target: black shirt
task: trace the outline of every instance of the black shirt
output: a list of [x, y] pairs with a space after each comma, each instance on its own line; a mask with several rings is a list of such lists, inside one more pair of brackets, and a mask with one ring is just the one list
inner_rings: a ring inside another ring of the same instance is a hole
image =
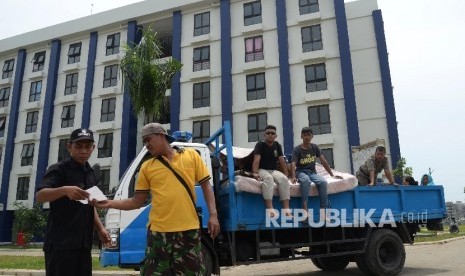
[[[71, 200], [65, 196], [51, 202], [47, 225], [46, 235], [44, 243], [44, 251], [55, 249], [58, 250], [67, 250], [87, 248], [92, 249], [92, 243], [94, 212], [94, 208], [88, 204], [83, 204], [79, 201]], [[49, 167], [37, 189], [38, 190], [45, 188], [56, 188], [64, 186], [77, 186], [85, 190], [97, 184], [95, 176], [93, 171], [89, 164], [81, 165], [70, 158], [54, 164]]]
[[292, 161], [295, 162], [296, 167], [296, 171], [299, 170], [308, 170], [312, 172], [316, 173], [315, 166], [316, 158], [319, 158], [321, 154], [319, 147], [315, 144], [311, 143], [309, 149], [305, 149], [301, 147], [301, 145], [296, 146], [293, 150], [293, 152]]
[[254, 149], [254, 155], [259, 155], [261, 156], [259, 166], [260, 169], [271, 170], [275, 170], [277, 169], [278, 157], [283, 155], [282, 147], [281, 146], [278, 142], [274, 141], [272, 145], [270, 147], [266, 142], [258, 141]]

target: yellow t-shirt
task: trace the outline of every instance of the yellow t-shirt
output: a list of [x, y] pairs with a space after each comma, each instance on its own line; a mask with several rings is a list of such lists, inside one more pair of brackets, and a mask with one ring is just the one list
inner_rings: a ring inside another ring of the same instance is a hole
[[[189, 195], [186, 190], [173, 173], [156, 158], [152, 158], [142, 164], [135, 191], [149, 191], [151, 194], [151, 202], [152, 206], [149, 215], [149, 224], [152, 231], [163, 232], [179, 232], [199, 228], [199, 223], [197, 215]], [[210, 179], [208, 168], [196, 151], [192, 149], [186, 148], [183, 153], [176, 152], [170, 166], [186, 181], [196, 202], [195, 183], [202, 183]], [[168, 163], [170, 162], [165, 158]]]

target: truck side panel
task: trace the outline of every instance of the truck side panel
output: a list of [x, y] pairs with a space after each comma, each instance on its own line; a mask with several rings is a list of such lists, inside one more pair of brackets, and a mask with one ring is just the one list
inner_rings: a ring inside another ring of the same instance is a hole
[[[393, 219], [397, 222], [412, 219], [417, 221], [443, 218], [446, 213], [446, 209], [444, 201], [443, 186], [416, 187], [410, 186], [387, 186], [363, 187], [357, 187], [352, 190], [329, 195], [330, 207], [340, 214], [344, 211], [345, 222], [353, 225], [359, 214], [368, 214], [370, 211], [370, 218], [374, 223], [378, 223], [382, 220]], [[273, 224], [267, 227], [265, 223], [265, 210], [262, 195], [243, 192], [232, 194], [223, 191], [220, 196], [221, 207], [222, 231], [254, 230], [267, 228], [271, 229], [275, 228]], [[319, 209], [319, 200], [317, 196], [309, 198], [309, 207], [310, 211]], [[298, 209], [301, 208], [300, 198], [291, 198], [290, 207]], [[280, 211], [281, 205], [278, 197], [274, 197], [273, 206]], [[235, 205], [231, 206], [228, 204], [230, 195], [235, 198]], [[229, 214], [236, 217], [237, 224], [233, 224]], [[315, 212], [315, 221], [319, 220], [318, 216], [318, 212]], [[297, 227], [306, 227], [301, 223], [294, 226]]]

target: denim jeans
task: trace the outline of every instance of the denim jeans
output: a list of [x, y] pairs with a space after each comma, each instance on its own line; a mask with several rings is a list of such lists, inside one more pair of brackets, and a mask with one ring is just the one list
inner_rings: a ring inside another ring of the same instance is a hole
[[300, 186], [301, 198], [302, 202], [307, 202], [310, 192], [310, 188], [311, 182], [315, 183], [318, 191], [320, 202], [320, 208], [328, 208], [327, 185], [327, 181], [321, 176], [309, 170], [299, 170], [295, 172]]

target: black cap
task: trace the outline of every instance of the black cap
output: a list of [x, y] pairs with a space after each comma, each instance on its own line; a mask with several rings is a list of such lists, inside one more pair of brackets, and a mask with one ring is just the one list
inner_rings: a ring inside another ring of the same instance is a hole
[[309, 127], [303, 127], [301, 131], [301, 134], [305, 133], [309, 133], [313, 135], [313, 132], [311, 128]]
[[69, 143], [74, 143], [80, 141], [85, 141], [85, 140], [94, 142], [93, 133], [91, 130], [83, 128], [81, 128], [74, 130], [71, 134]]

